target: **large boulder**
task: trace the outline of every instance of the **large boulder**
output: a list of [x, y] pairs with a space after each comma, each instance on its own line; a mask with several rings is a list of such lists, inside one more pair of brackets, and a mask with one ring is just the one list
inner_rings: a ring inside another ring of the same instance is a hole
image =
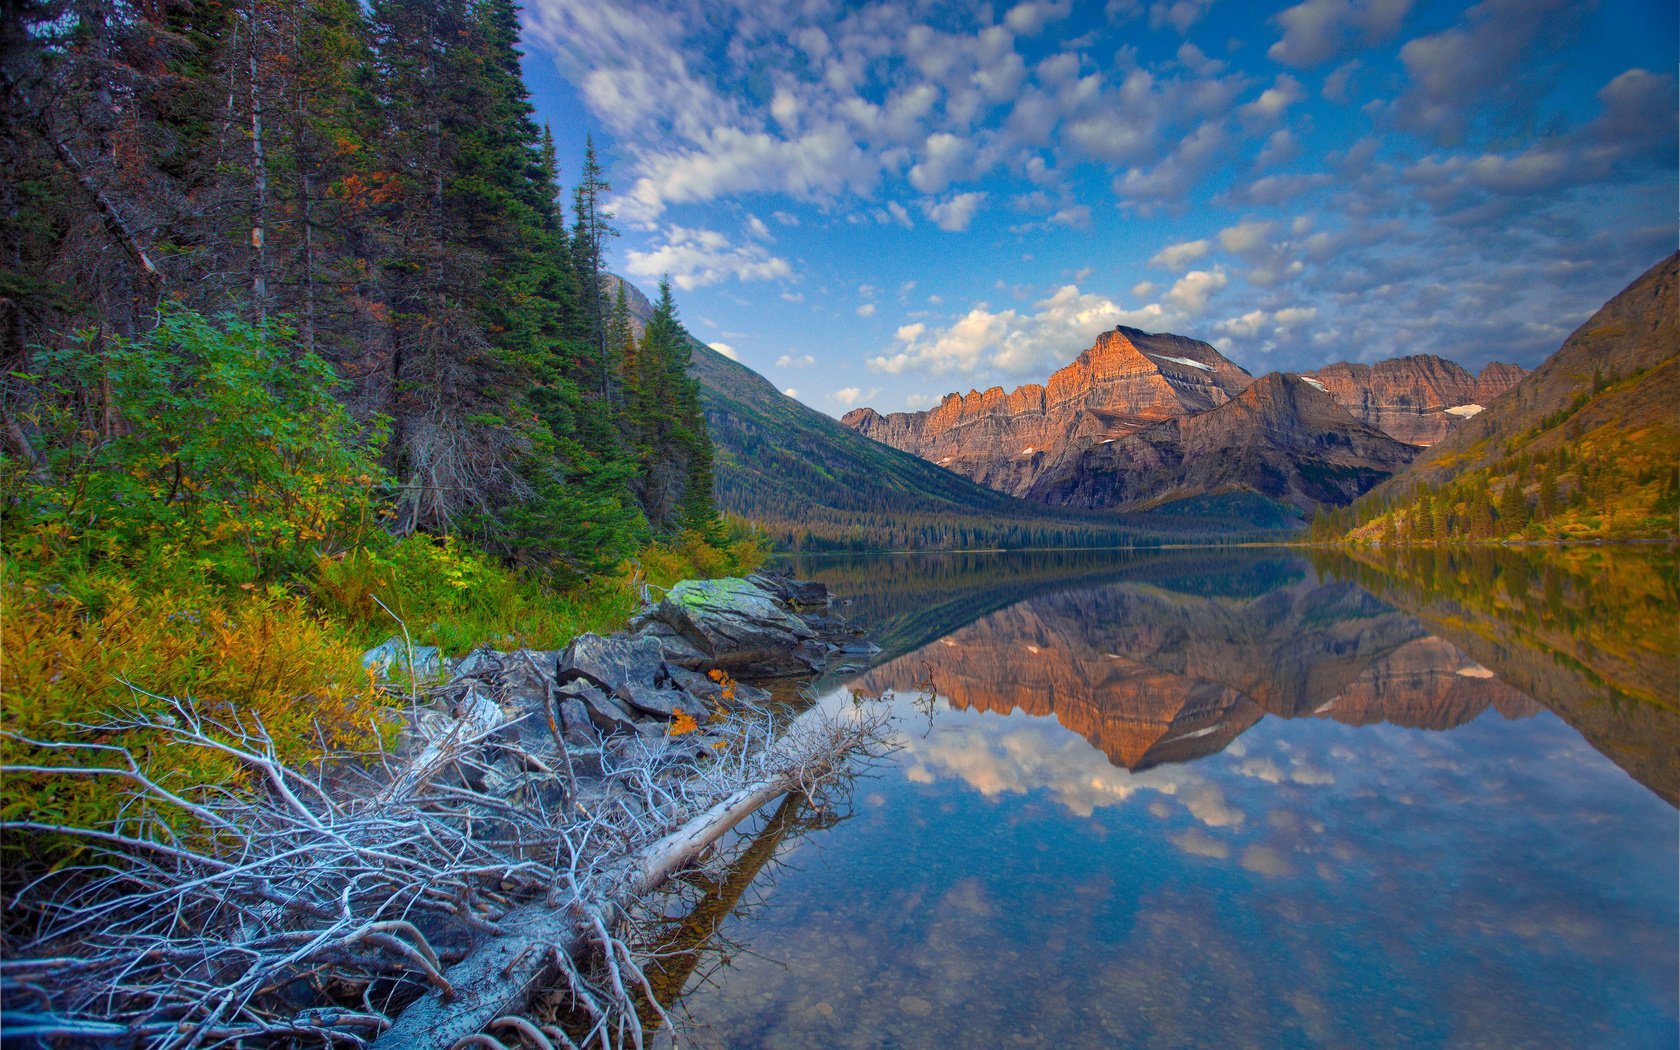
[[679, 711], [696, 718], [704, 718], [710, 713], [704, 703], [684, 692], [672, 682], [666, 670], [663, 647], [658, 639], [638, 634], [622, 634], [606, 637], [587, 632], [573, 640], [559, 658], [557, 681], [562, 688], [579, 681], [590, 683], [635, 710], [669, 719]]
[[825, 651], [812, 628], [774, 595], [747, 578], [681, 581], [669, 591], [650, 617], [667, 625], [698, 652], [699, 658], [672, 660], [692, 670], [721, 669], [738, 676], [765, 677], [805, 674], [821, 667]]
[[826, 585], [820, 582], [798, 580], [783, 572], [762, 572], [746, 577], [748, 581], [796, 611], [826, 609], [830, 603]]

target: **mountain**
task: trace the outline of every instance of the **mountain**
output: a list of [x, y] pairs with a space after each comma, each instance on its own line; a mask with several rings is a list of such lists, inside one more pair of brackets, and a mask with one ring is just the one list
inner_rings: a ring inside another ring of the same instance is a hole
[[[1056, 546], [1110, 546], [1159, 541], [1162, 532], [1114, 515], [1097, 515], [1035, 505], [976, 484], [907, 453], [876, 443], [775, 389], [764, 377], [691, 338], [691, 374], [699, 381], [702, 406], [716, 453], [715, 481], [719, 508], [759, 522], [783, 549], [883, 549]], [[623, 287], [634, 324], [641, 325], [651, 313], [651, 304], [635, 286], [614, 277]]]
[[[1289, 562], [1207, 559], [1180, 580], [1127, 578], [1069, 587], [1064, 583], [976, 618], [928, 644], [874, 667], [851, 683], [859, 692], [914, 694], [930, 688], [958, 709], [1050, 716], [1103, 752], [1112, 763], [1135, 771], [1170, 762], [1185, 762], [1221, 751], [1265, 716], [1328, 718], [1359, 726], [1380, 721], [1416, 728], [1446, 729], [1465, 724], [1493, 708], [1509, 719], [1534, 715], [1541, 706], [1503, 683], [1457, 648], [1349, 582], [1322, 579]], [[1230, 584], [1251, 573], [1261, 590], [1250, 596]]]
[[1411, 468], [1378, 487], [1334, 524], [1337, 530], [1370, 540], [1393, 528], [1396, 539], [1448, 539], [1673, 537], [1680, 504], [1680, 482], [1675, 469], [1680, 453], [1680, 259], [1680, 252], [1653, 266], [1579, 327], [1553, 355], [1498, 399], [1417, 458]]
[[1403, 442], [1421, 446], [1435, 445], [1463, 420], [1477, 414], [1527, 374], [1519, 366], [1494, 361], [1475, 376], [1452, 361], [1431, 355], [1415, 355], [1368, 364], [1339, 362], [1301, 376], [1330, 394], [1353, 416]]
[[1027, 493], [1028, 499], [1060, 505], [1141, 510], [1196, 496], [1247, 491], [1311, 512], [1321, 505], [1344, 505], [1411, 461], [1416, 449], [1351, 416], [1331, 395], [1300, 376], [1272, 373], [1255, 381], [1226, 404], [1193, 416], [1169, 419], [1132, 434], [1099, 442], [1062, 459], [1038, 477]]
[[1028, 494], [1039, 476], [1063, 458], [1093, 444], [1131, 434], [1163, 420], [1180, 418], [1216, 408], [1246, 388], [1253, 378], [1206, 343], [1169, 334], [1153, 334], [1122, 326], [1103, 334], [1071, 364], [1055, 372], [1045, 385], [1028, 384], [1006, 394], [1000, 386], [966, 395], [950, 394], [932, 411], [883, 415], [867, 407], [848, 413], [840, 422], [873, 440], [913, 454], [988, 487], [1019, 496]]

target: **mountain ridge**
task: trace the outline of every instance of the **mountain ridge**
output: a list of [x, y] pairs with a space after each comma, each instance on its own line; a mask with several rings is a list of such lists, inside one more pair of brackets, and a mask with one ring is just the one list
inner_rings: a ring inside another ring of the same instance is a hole
[[1088, 447], [1042, 475], [1029, 495], [1038, 500], [1066, 505], [1142, 510], [1205, 493], [1251, 491], [1309, 512], [1324, 504], [1343, 505], [1411, 461], [1415, 449], [1354, 418], [1332, 396], [1299, 376], [1269, 372], [1223, 406], [1191, 416], [1166, 420], [1137, 433]]

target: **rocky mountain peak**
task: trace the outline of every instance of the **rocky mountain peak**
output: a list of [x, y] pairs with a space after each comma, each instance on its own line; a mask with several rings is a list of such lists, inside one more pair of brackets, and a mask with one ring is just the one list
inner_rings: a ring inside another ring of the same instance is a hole
[[868, 437], [916, 455], [993, 488], [1016, 495], [1026, 492], [1041, 471], [1059, 458], [1091, 444], [1132, 433], [1166, 419], [1183, 418], [1222, 405], [1252, 382], [1252, 377], [1206, 342], [1122, 326], [1099, 334], [1091, 346], [1041, 384], [1029, 383], [1007, 392], [1001, 387], [947, 394], [936, 408], [924, 412], [883, 414], [864, 408], [848, 413], [841, 421]]
[[1510, 364], [1492, 363], [1475, 375], [1453, 362], [1434, 355], [1422, 354], [1380, 361], [1373, 364], [1339, 362], [1303, 375], [1304, 380], [1327, 392], [1358, 419], [1409, 445], [1427, 446], [1436, 443], [1462, 421], [1474, 415], [1521, 379], [1525, 370]]

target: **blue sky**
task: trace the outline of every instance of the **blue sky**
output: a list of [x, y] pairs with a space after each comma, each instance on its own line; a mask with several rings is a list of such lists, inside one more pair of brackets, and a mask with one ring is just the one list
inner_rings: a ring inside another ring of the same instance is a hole
[[607, 168], [621, 237], [611, 247], [611, 265], [649, 291], [668, 272], [687, 327], [819, 411], [925, 409], [947, 392], [1041, 381], [1115, 323], [1206, 339], [1254, 374], [1428, 352], [1475, 367], [1497, 358], [1533, 367], [1600, 304], [1677, 246], [1677, 68], [1680, 34], [1673, 0], [1489, 0], [1473, 5], [1412, 0], [1318, 0], [1269, 6], [1230, 0], [1034, 0], [1018, 4], [838, 4], [819, 1], [524, 0], [526, 69], [540, 117], [555, 129], [567, 182], [590, 133]]

